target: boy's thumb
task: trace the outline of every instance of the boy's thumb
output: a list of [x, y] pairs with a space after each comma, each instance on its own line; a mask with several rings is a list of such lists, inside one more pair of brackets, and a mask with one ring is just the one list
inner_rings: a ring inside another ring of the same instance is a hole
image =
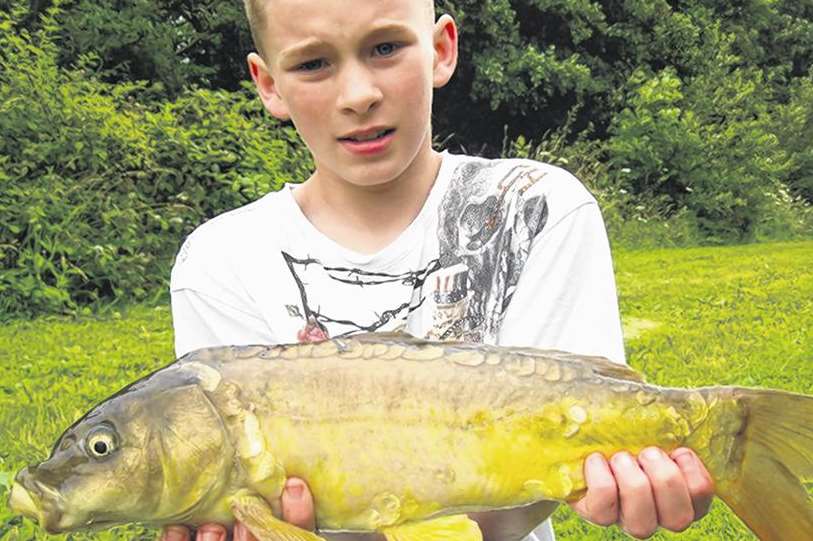
[[282, 498], [282, 510], [283, 520], [306, 530], [311, 531], [315, 530], [315, 517], [313, 499], [309, 489], [304, 481], [298, 478], [289, 478], [286, 483]]

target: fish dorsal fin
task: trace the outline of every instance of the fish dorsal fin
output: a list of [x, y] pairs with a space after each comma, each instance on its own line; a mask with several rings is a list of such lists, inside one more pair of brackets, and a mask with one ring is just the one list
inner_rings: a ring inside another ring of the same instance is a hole
[[513, 353], [538, 357], [544, 357], [561, 363], [574, 364], [587, 368], [595, 374], [599, 376], [644, 383], [645, 381], [643, 375], [627, 365], [614, 362], [604, 357], [578, 354], [559, 350], [548, 350], [520, 347], [512, 347], [508, 349]]
[[589, 368], [595, 375], [617, 379], [639, 382], [645, 382], [643, 375], [627, 365], [614, 362], [604, 357], [597, 356], [583, 355], [557, 350], [534, 350], [530, 348], [522, 348], [535, 355], [544, 355], [565, 363], [576, 363]]
[[349, 338], [363, 342], [379, 342], [388, 340], [390, 341], [402, 343], [408, 343], [418, 345], [430, 343], [430, 341], [426, 339], [417, 337], [405, 331], [390, 331], [386, 332], [368, 332], [350, 335]]
[[463, 515], [455, 515], [424, 521], [411, 523], [383, 529], [382, 532], [388, 541], [482, 541], [482, 534], [476, 522]]
[[616, 363], [609, 360], [603, 357], [589, 356], [573, 356], [583, 361], [590, 365], [594, 373], [601, 376], [618, 379], [632, 381], [642, 383], [646, 381], [642, 374], [633, 369], [627, 365]]

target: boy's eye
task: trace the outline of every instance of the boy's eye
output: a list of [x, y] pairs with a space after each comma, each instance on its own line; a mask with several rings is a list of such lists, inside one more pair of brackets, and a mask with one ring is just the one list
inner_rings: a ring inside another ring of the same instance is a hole
[[299, 71], [303, 71], [307, 72], [311, 71], [315, 71], [322, 67], [324, 60], [320, 59], [312, 60], [301, 64], [295, 68]]
[[[316, 59], [301, 64], [296, 67], [296, 71], [309, 72], [315, 72], [325, 66], [325, 59]], [[395, 53], [400, 46], [395, 43], [388, 42], [380, 44], [375, 47], [375, 52], [381, 56], [388, 57]]]
[[394, 53], [398, 46], [394, 43], [382, 43], [375, 47], [376, 52], [383, 56], [389, 56]]

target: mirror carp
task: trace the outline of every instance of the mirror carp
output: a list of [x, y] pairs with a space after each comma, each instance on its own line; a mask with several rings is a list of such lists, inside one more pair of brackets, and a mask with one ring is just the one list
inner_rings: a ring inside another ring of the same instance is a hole
[[318, 532], [380, 532], [390, 541], [480, 540], [480, 530], [465, 513], [523, 506], [544, 500], [575, 501], [586, 492], [582, 462], [594, 451], [609, 456], [620, 450], [636, 453], [651, 445], [668, 451], [684, 446], [694, 449], [714, 478], [716, 494], [763, 540], [813, 540], [813, 508], [806, 484], [813, 478], [813, 397], [785, 392], [734, 387], [666, 388], [646, 384], [635, 370], [603, 359], [555, 351], [428, 341], [398, 334], [373, 333], [309, 344], [210, 348], [196, 351], [126, 387], [88, 412], [61, 435], [47, 461], [20, 471], [11, 489], [10, 506], [53, 533], [139, 522], [151, 525], [243, 522], [261, 541], [316, 541], [323, 537], [280, 521], [280, 499], [287, 476], [303, 477], [314, 495]]

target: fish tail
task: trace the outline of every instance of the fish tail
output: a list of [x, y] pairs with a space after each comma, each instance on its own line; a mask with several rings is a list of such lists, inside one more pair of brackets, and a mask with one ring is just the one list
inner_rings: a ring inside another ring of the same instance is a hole
[[729, 390], [745, 420], [737, 432], [727, 469], [716, 482], [716, 493], [762, 541], [797, 540], [813, 540], [813, 498], [809, 492], [813, 487], [813, 397], [779, 391], [736, 388]]

